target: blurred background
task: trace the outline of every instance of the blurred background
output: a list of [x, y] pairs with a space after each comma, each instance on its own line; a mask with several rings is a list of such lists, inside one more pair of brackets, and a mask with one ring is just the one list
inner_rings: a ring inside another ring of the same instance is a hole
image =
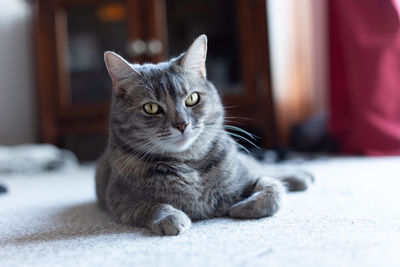
[[82, 160], [93, 160], [100, 154], [106, 144], [108, 115], [111, 92], [111, 83], [103, 62], [103, 51], [112, 50], [134, 62], [158, 62], [182, 53], [198, 35], [205, 33], [209, 39], [207, 63], [208, 77], [220, 90], [228, 112], [227, 121], [261, 137], [254, 142], [261, 147], [278, 151], [324, 152], [363, 155], [400, 155], [400, 41], [399, 0], [160, 0], [0, 0], [0, 145], [13, 145], [31, 143], [50, 143], [73, 151]]

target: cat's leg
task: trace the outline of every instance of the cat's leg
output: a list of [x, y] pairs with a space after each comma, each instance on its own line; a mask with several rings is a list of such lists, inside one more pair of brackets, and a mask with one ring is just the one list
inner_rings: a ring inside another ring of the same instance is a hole
[[[152, 232], [161, 235], [177, 235], [189, 229], [191, 225], [191, 221], [189, 217], [182, 211], [175, 208], [170, 205], [166, 204], [147, 203], [141, 205], [147, 205], [147, 209], [153, 210], [149, 219], [144, 225], [148, 227]], [[142, 211], [145, 213], [147, 211]], [[146, 207], [143, 208], [146, 209]]]
[[229, 216], [236, 218], [244, 218], [248, 219], [253, 218], [260, 218], [274, 215], [280, 208], [285, 194], [285, 190], [281, 182], [277, 180], [270, 178], [266, 177], [262, 177], [257, 180], [255, 184], [251, 195], [247, 198], [235, 204], [230, 208], [229, 212]]
[[191, 225], [191, 220], [183, 211], [179, 210], [168, 204], [131, 200], [132, 192], [127, 192], [126, 186], [121, 190], [121, 186], [116, 186], [116, 183], [113, 183], [108, 190], [107, 203], [107, 209], [116, 220], [122, 223], [134, 226], [145, 227], [149, 229], [154, 233], [160, 235], [177, 235], [189, 229]]
[[191, 220], [184, 212], [177, 209], [168, 204], [147, 202], [135, 202], [128, 205], [124, 210], [120, 212], [119, 216], [122, 223], [132, 225], [149, 228], [154, 233], [160, 235], [177, 235], [189, 229], [191, 225]]
[[108, 186], [111, 173], [110, 166], [108, 160], [108, 154], [106, 151], [101, 157], [98, 161], [96, 168], [95, 180], [96, 182], [96, 188], [97, 202], [100, 208], [104, 210], [106, 209], [105, 199], [106, 195], [106, 191]]

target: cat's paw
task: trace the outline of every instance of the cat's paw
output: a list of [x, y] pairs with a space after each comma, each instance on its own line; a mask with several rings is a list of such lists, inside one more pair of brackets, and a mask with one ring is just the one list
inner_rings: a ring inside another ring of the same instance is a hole
[[189, 229], [191, 225], [191, 221], [189, 217], [183, 212], [179, 210], [175, 210], [174, 212], [168, 213], [163, 214], [153, 221], [149, 229], [154, 233], [160, 235], [169, 235], [167, 236], [177, 235]]
[[279, 183], [274, 183], [270, 185], [265, 187], [260, 191], [253, 194], [249, 197], [235, 204], [230, 208], [229, 212], [229, 216], [236, 218], [249, 219], [266, 217], [274, 215], [281, 207], [284, 196], [284, 191], [283, 186]]

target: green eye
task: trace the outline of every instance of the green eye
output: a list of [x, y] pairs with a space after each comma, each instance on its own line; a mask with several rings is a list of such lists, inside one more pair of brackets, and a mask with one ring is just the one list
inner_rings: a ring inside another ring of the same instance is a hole
[[197, 93], [193, 93], [187, 97], [185, 102], [186, 104], [186, 106], [192, 106], [196, 105], [199, 101], [199, 94]]
[[144, 104], [143, 108], [145, 112], [151, 115], [155, 115], [160, 113], [161, 111], [161, 109], [159, 105], [155, 103], [147, 103], [145, 104]]

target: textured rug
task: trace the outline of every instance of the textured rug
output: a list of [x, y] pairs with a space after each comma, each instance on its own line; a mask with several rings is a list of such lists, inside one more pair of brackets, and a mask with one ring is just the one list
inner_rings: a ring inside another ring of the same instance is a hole
[[0, 175], [0, 183], [7, 186], [8, 192], [0, 195], [0, 266], [213, 266], [400, 266], [400, 158], [343, 158], [288, 164], [280, 166], [302, 168], [315, 173], [316, 182], [309, 192], [288, 194], [284, 208], [274, 217], [256, 220], [235, 220], [228, 218], [213, 219], [194, 223], [190, 230], [177, 237], [153, 237], [148, 230], [117, 225], [103, 212], [98, 209], [95, 203], [93, 166], [83, 166], [76, 170], [30, 175]]

